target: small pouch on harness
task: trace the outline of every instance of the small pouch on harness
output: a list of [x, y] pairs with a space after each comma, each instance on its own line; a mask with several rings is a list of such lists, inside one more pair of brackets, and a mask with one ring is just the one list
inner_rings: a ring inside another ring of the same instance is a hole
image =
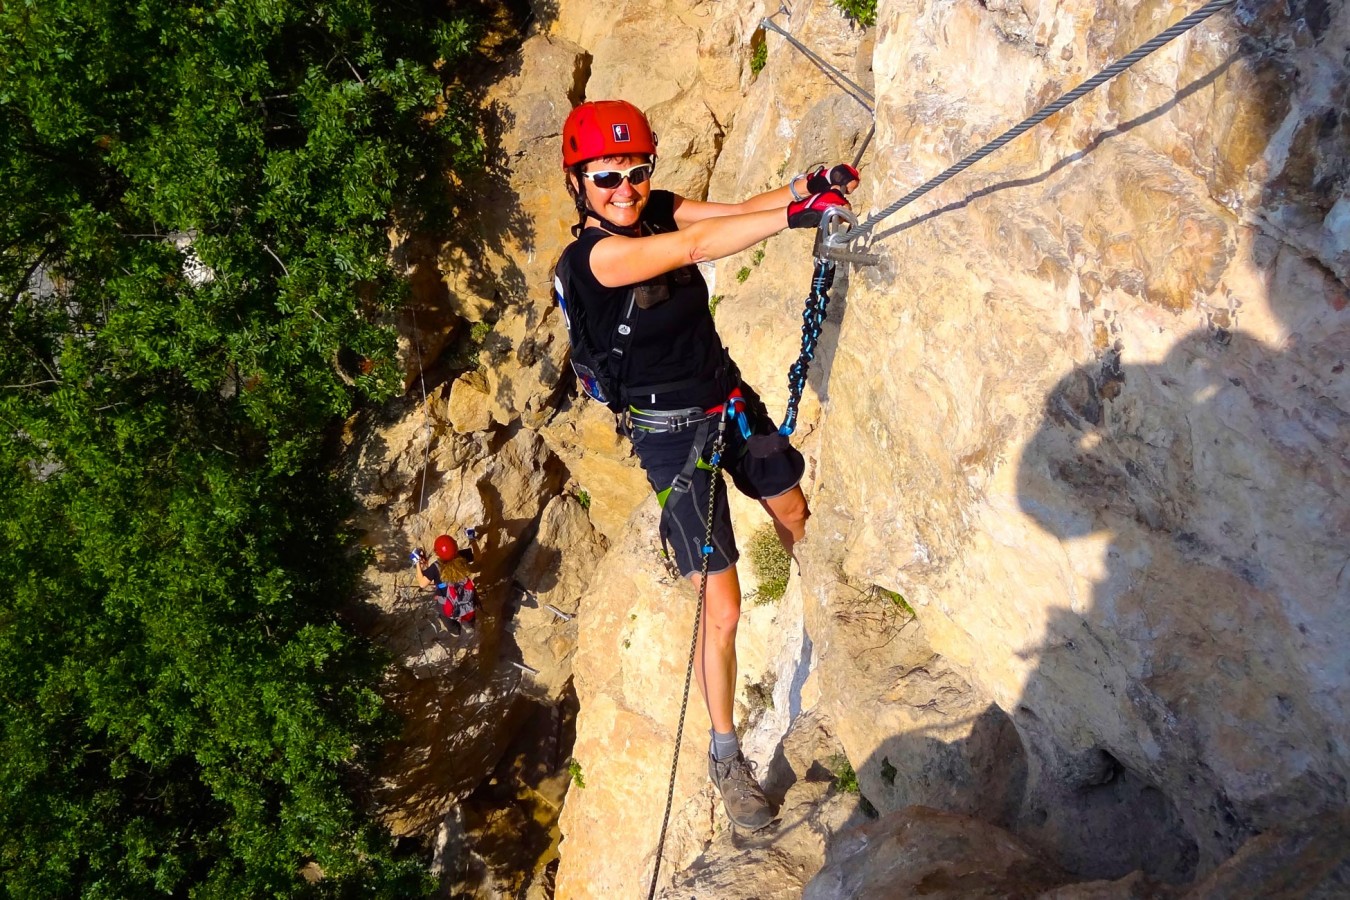
[[669, 299], [672, 293], [672, 285], [683, 287], [692, 283], [696, 269], [690, 266], [686, 266], [664, 274], [632, 287], [634, 300], [640, 309], [650, 309]]
[[639, 309], [650, 309], [669, 299], [671, 294], [670, 286], [666, 276], [662, 275], [648, 281], [637, 285], [632, 288], [632, 295]]
[[768, 434], [752, 435], [747, 440], [747, 448], [750, 455], [758, 459], [763, 459], [786, 451], [791, 446], [787, 437], [778, 432]]

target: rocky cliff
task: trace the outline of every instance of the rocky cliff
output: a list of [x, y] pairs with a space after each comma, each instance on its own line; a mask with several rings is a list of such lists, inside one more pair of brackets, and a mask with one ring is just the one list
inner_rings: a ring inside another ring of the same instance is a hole
[[[673, 747], [681, 761], [660, 884], [674, 897], [909, 896], [903, 884], [935, 896], [1333, 896], [1350, 889], [1344, 865], [1350, 730], [1350, 242], [1350, 17], [1344, 2], [1238, 3], [876, 228], [866, 243], [881, 263], [840, 272], [796, 439], [808, 457], [807, 491], [814, 513], [788, 593], [777, 605], [747, 605], [740, 636], [745, 737], [785, 810], [777, 830], [749, 839], [729, 833], [703, 776], [706, 721], [695, 693], [684, 735], [674, 735], [695, 596], [659, 565], [650, 492], [603, 409], [575, 401], [565, 369], [565, 338], [548, 299], [549, 272], [573, 219], [557, 166], [557, 130], [574, 101], [620, 95], [647, 108], [661, 141], [657, 184], [691, 196], [729, 200], [777, 185], [810, 163], [863, 157], [859, 213], [881, 208], [1190, 11], [1182, 3], [881, 2], [876, 28], [863, 31], [821, 0], [775, 11], [756, 2], [541, 3], [518, 54], [487, 80], [494, 162], [463, 234], [440, 250], [407, 249], [428, 347], [467, 322], [491, 323], [476, 368], [453, 369], [400, 424], [363, 437], [359, 479], [383, 478], [362, 524], [391, 548], [458, 523], [487, 525], [497, 586], [484, 645], [453, 651], [483, 670], [479, 691], [513, 659], [541, 673], [528, 689], [555, 698], [570, 677], [580, 705], [573, 751], [586, 787], [571, 789], [563, 812], [558, 897], [642, 896], [651, 873]], [[790, 232], [716, 266], [717, 326], [747, 376], [781, 412], [811, 266], [809, 238]], [[448, 771], [437, 747], [459, 727], [445, 677], [453, 660], [405, 708], [441, 705], [392, 758], [390, 784], [419, 784], [409, 830], [432, 827], [483, 765]], [[371, 570], [372, 621], [393, 622], [393, 563]], [[832, 77], [760, 21], [766, 14], [847, 78]], [[748, 501], [732, 505], [742, 546], [763, 515]], [[843, 759], [856, 771], [860, 795], [838, 789]]]

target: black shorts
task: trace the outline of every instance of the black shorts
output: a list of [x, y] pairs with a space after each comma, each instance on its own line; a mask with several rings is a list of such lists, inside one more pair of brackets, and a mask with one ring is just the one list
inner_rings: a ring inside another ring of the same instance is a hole
[[[787, 492], [799, 484], [806, 468], [802, 455], [791, 446], [762, 459], [748, 454], [746, 442], [735, 422], [728, 422], [725, 433], [726, 445], [721, 464], [741, 493], [755, 500], [770, 499]], [[661, 517], [661, 537], [669, 546], [681, 574], [688, 576], [702, 571], [702, 549], [707, 535], [710, 471], [702, 466], [695, 470], [690, 491], [669, 493]], [[649, 433], [635, 430], [631, 435], [635, 451], [653, 489], [659, 494], [667, 489], [686, 466], [699, 429], [694, 427], [671, 433]], [[739, 560], [724, 483], [720, 477], [716, 482], [709, 574], [727, 570]], [[757, 394], [744, 383], [740, 387], [746, 401], [745, 413], [753, 434], [773, 434], [777, 429]], [[716, 433], [716, 420], [711, 420], [701, 458], [706, 461]]]

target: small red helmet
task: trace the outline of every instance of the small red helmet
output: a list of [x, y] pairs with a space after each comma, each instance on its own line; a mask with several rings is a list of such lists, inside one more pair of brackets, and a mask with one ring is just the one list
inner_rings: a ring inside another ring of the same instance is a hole
[[458, 552], [458, 547], [456, 541], [448, 535], [442, 534], [436, 538], [433, 546], [434, 551], [438, 558], [444, 561], [448, 561], [454, 559]]
[[587, 101], [571, 111], [563, 128], [563, 168], [601, 157], [631, 155], [656, 155], [655, 137], [644, 114], [632, 104], [618, 100]]

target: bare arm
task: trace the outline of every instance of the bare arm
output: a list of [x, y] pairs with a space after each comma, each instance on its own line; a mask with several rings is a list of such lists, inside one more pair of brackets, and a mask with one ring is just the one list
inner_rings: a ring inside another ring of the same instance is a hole
[[[789, 185], [759, 194], [740, 203], [733, 204], [698, 201], [676, 196], [674, 208], [674, 217], [678, 227], [685, 228], [694, 223], [709, 218], [729, 216], [772, 209], [782, 209], [794, 200]], [[805, 178], [794, 179], [799, 195], [805, 190]]]
[[[730, 215], [717, 215], [695, 221], [675, 232], [636, 238], [613, 236], [596, 243], [591, 255], [591, 270], [599, 282], [609, 288], [638, 283], [686, 265], [718, 259], [746, 249], [787, 228], [786, 202], [778, 207]], [[786, 190], [781, 190], [746, 201], [753, 202]]]
[[[797, 197], [805, 197], [812, 193], [808, 175], [824, 173], [824, 167], [794, 177], [787, 186], [762, 193], [736, 204], [704, 202], [675, 196], [674, 217], [678, 227], [684, 228], [695, 222], [709, 218], [736, 215], [770, 209], [785, 208], [796, 199], [793, 195], [794, 189]], [[846, 182], [841, 179], [836, 180], [833, 186], [845, 194], [850, 193], [860, 185], [856, 178]], [[832, 175], [839, 169], [846, 169], [856, 176], [856, 171], [846, 166], [837, 166], [828, 174]]]

